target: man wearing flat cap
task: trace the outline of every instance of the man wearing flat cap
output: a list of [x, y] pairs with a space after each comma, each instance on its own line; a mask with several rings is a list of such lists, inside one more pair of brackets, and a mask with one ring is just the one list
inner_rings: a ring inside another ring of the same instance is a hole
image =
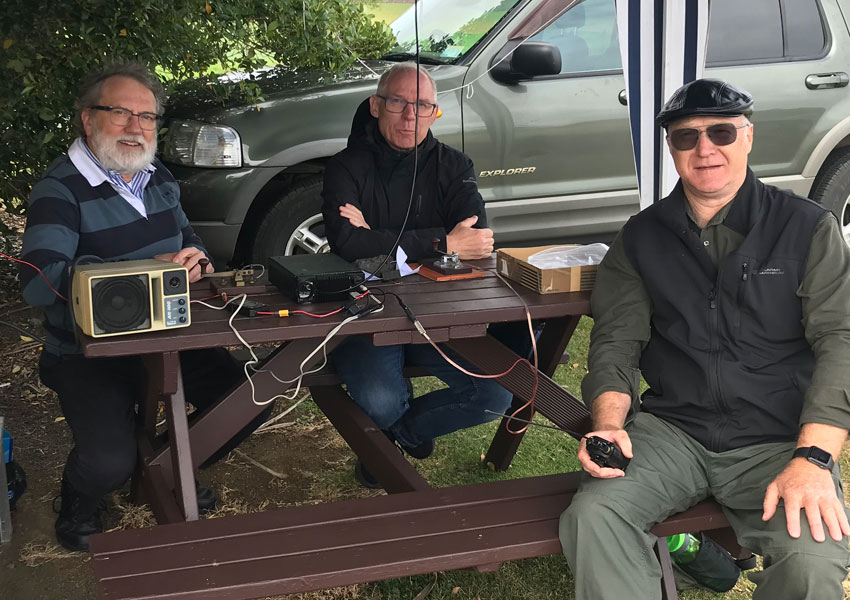
[[[660, 566], [651, 548], [656, 539], [649, 531], [654, 524], [711, 496], [721, 504], [741, 544], [763, 557], [764, 569], [749, 576], [757, 585], [753, 599], [841, 599], [849, 562], [848, 523], [837, 460], [850, 425], [850, 255], [834, 215], [814, 202], [762, 183], [746, 165], [753, 142], [752, 99], [748, 93], [720, 80], [701, 79], [681, 87], [658, 114], [680, 179], [670, 195], [632, 218], [624, 227], [600, 266], [592, 299], [594, 322], [589, 353], [589, 372], [582, 384], [583, 397], [590, 405], [595, 435], [613, 442], [631, 461], [625, 471], [599, 466], [590, 460], [583, 440], [577, 455], [585, 471], [580, 489], [560, 520], [562, 547], [576, 579], [576, 599], [660, 598]], [[641, 374], [649, 388], [639, 397]]]

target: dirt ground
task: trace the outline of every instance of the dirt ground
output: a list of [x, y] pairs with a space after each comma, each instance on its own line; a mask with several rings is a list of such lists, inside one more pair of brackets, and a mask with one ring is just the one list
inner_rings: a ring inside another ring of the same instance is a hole
[[[13, 531], [11, 543], [0, 546], [0, 597], [4, 600], [85, 600], [95, 598], [95, 584], [88, 554], [66, 552], [55, 542], [53, 501], [58, 492], [61, 474], [71, 443], [70, 431], [63, 419], [55, 393], [40, 384], [37, 370], [39, 344], [7, 324], [16, 325], [36, 335], [43, 335], [37, 313], [22, 302], [16, 276], [18, 268], [6, 259], [0, 259], [0, 411], [6, 420], [6, 429], [14, 436], [14, 458], [26, 471], [28, 487], [12, 517]], [[216, 490], [220, 499], [219, 510], [211, 516], [255, 511], [269, 507], [318, 502], [373, 493], [357, 486], [352, 478], [345, 479], [342, 473], [351, 473], [355, 457], [325, 418], [305, 409], [294, 419], [286, 417], [290, 424], [270, 432], [253, 435], [225, 460], [201, 472], [199, 479]], [[126, 487], [113, 495], [104, 518], [106, 528], [131, 528], [153, 523], [151, 512], [128, 503]], [[311, 595], [287, 596], [288, 600], [315, 598], [362, 598], [356, 586]], [[350, 486], [329, 485], [328, 480], [350, 481]]]

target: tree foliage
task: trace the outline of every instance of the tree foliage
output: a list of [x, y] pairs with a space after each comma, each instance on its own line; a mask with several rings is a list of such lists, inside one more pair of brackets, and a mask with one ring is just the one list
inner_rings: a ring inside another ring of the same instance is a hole
[[[82, 78], [101, 63], [134, 58], [155, 67], [169, 90], [178, 82], [217, 72], [237, 70], [249, 72], [272, 62], [295, 68], [322, 68], [339, 72], [359, 57], [377, 56], [389, 49], [393, 35], [383, 23], [373, 23], [358, 0], [135, 0], [123, 2], [104, 0], [2, 0], [0, 19], [0, 201], [8, 212], [22, 213], [29, 190], [53, 159], [65, 152], [74, 135], [70, 123], [72, 105]], [[242, 81], [237, 88], [247, 99], [260, 99], [263, 91], [249, 81]], [[220, 99], [221, 87], [197, 88], [208, 89]]]

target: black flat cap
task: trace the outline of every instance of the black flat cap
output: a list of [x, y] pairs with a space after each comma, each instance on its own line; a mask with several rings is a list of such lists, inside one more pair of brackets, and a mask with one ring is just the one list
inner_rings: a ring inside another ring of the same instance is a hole
[[698, 116], [735, 116], [752, 114], [753, 98], [749, 93], [726, 82], [715, 79], [698, 79], [679, 88], [670, 98], [658, 114], [656, 118], [656, 123], [665, 128], [673, 122], [684, 118]]

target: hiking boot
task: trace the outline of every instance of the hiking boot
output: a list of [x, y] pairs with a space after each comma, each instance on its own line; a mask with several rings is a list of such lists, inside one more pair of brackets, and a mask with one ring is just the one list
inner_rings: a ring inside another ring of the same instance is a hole
[[212, 488], [201, 485], [197, 480], [195, 480], [197, 500], [198, 509], [200, 514], [206, 514], [215, 510], [218, 499], [216, 494]]
[[357, 482], [363, 486], [370, 489], [383, 489], [381, 484], [378, 481], [366, 468], [363, 462], [359, 458], [356, 462], [354, 470], [354, 476]]
[[76, 491], [63, 477], [60, 490], [61, 504], [55, 526], [56, 537], [61, 546], [68, 550], [78, 552], [87, 552], [89, 548], [89, 537], [94, 534], [103, 532], [103, 527], [99, 513], [103, 506], [102, 497], [93, 498], [85, 496]]

